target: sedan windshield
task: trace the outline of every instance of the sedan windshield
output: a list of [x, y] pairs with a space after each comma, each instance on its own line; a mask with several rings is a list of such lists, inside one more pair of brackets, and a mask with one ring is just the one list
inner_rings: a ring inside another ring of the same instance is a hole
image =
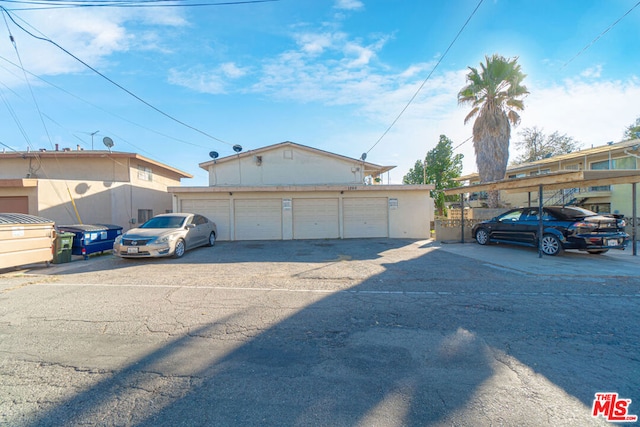
[[146, 222], [139, 227], [141, 228], [180, 228], [185, 220], [185, 217], [177, 216], [163, 216], [161, 217], [155, 217]]

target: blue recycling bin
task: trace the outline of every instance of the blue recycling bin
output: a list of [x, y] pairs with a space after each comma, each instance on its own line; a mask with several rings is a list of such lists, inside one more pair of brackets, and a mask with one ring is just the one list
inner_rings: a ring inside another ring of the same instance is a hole
[[58, 230], [74, 234], [73, 243], [71, 254], [75, 255], [82, 255], [86, 261], [90, 254], [112, 250], [116, 237], [122, 234], [122, 226], [107, 224], [76, 224], [74, 225], [67, 225], [57, 226]]

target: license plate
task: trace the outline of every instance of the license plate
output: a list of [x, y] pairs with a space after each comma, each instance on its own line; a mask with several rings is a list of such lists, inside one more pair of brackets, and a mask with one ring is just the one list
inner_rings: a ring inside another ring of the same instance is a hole
[[132, 254], [137, 254], [139, 252], [139, 248], [137, 247], [128, 247], [127, 249], [127, 253]]
[[610, 239], [606, 241], [606, 246], [616, 246], [618, 245], [618, 241], [615, 239]]

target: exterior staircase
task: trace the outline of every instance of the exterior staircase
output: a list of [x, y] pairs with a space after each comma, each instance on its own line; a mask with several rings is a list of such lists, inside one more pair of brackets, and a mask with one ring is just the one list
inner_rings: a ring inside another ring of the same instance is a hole
[[[570, 188], [568, 189], [561, 189], [554, 193], [550, 196], [544, 199], [544, 205], [549, 205], [553, 206], [556, 205], [560, 206], [577, 205], [578, 200], [577, 196], [580, 192], [580, 188]], [[583, 198], [580, 202], [584, 202], [586, 199]]]

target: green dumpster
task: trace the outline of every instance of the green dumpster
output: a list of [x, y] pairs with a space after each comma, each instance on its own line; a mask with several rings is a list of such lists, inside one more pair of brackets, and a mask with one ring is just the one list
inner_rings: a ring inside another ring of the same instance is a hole
[[54, 246], [53, 263], [57, 264], [70, 262], [72, 253], [73, 239], [75, 235], [74, 233], [61, 232], [57, 234], [57, 235], [54, 241]]

